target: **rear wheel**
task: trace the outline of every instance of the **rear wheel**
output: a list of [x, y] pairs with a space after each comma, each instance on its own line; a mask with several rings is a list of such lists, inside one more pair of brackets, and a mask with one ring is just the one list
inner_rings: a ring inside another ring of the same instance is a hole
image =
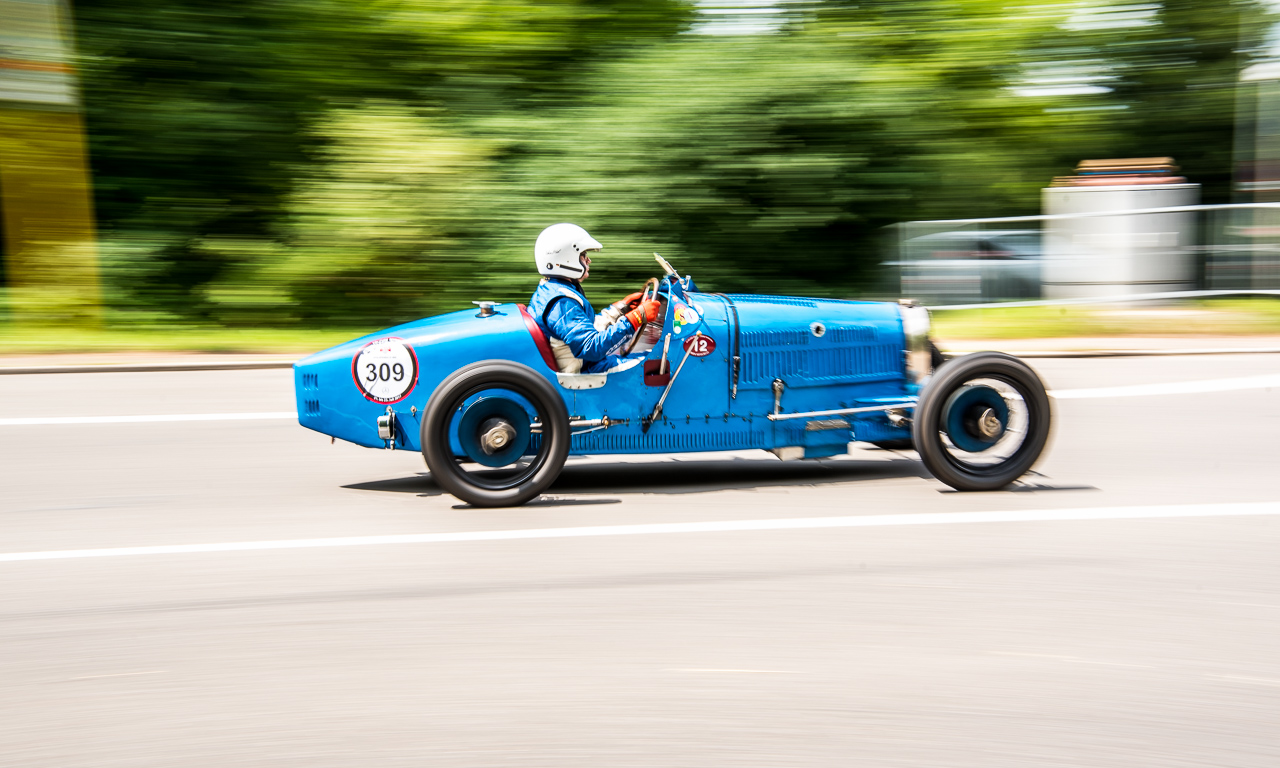
[[542, 493], [558, 476], [568, 455], [570, 438], [569, 417], [562, 398], [552, 384], [527, 366], [503, 361], [485, 361], [462, 368], [442, 382], [426, 404], [421, 431], [421, 446], [427, 464], [440, 486], [466, 503], [482, 507], [518, 506]]
[[982, 352], [947, 361], [926, 384], [913, 418], [912, 440], [926, 467], [939, 480], [960, 491], [996, 490], [1008, 485], [1026, 473], [1040, 457], [1050, 435], [1051, 409], [1046, 389], [1034, 371], [1019, 359], [1002, 353]]

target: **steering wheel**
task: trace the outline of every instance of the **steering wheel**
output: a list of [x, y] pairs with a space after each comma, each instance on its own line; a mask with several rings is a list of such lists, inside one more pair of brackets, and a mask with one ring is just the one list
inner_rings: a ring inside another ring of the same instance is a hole
[[[642, 290], [639, 303], [642, 304], [646, 301], [657, 299], [660, 284], [657, 278], [650, 278], [645, 284]], [[624, 356], [630, 354], [641, 338], [644, 330], [650, 323], [647, 321], [642, 321], [635, 331], [630, 341], [627, 345], [624, 352]]]

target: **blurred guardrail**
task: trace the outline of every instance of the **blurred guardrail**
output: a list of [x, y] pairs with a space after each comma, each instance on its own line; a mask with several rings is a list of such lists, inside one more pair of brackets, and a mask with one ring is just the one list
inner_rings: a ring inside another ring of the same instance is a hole
[[887, 263], [900, 295], [933, 306], [973, 307], [995, 303], [1046, 304], [1130, 301], [1237, 295], [1271, 295], [1280, 290], [1280, 203], [1189, 205], [1029, 216], [908, 222], [896, 225], [896, 259]]

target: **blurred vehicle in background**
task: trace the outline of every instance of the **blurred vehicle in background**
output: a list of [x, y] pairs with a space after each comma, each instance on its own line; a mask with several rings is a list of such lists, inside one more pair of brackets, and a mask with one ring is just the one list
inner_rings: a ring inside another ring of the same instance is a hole
[[961, 230], [941, 232], [907, 238], [901, 241], [898, 260], [884, 264], [898, 271], [901, 295], [928, 304], [962, 304], [1039, 298], [1041, 291], [1042, 240], [1040, 231], [1035, 229], [1012, 230]]

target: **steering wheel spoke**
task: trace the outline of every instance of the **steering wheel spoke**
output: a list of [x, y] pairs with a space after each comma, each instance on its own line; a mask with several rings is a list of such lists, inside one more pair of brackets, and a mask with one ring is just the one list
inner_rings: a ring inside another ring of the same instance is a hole
[[[660, 284], [658, 278], [650, 278], [645, 284], [638, 304], [642, 305], [645, 301], [657, 300]], [[642, 338], [645, 330], [651, 324], [647, 321], [642, 321], [636, 329], [631, 339], [625, 348], [624, 355], [629, 355]]]

